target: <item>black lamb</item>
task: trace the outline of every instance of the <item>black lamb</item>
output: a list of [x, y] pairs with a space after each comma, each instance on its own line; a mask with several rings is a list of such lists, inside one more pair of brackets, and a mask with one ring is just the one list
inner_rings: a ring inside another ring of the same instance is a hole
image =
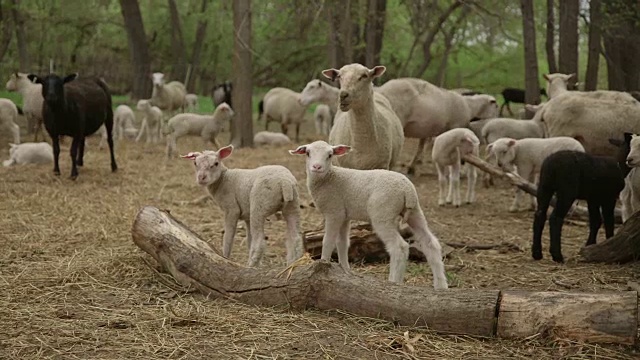
[[561, 250], [561, 235], [563, 222], [565, 217], [576, 199], [586, 200], [588, 205], [589, 219], [589, 234], [586, 245], [595, 244], [598, 232], [604, 219], [606, 238], [612, 237], [614, 233], [614, 213], [616, 202], [620, 193], [624, 189], [625, 165], [621, 167], [617, 161], [610, 157], [599, 157], [576, 151], [564, 150], [548, 156], [543, 162], [540, 173], [539, 184], [537, 192], [537, 209], [534, 216], [533, 231], [532, 257], [536, 260], [542, 259], [542, 252], [541, 237], [547, 217], [547, 213], [552, 197], [556, 194], [556, 205], [549, 218], [550, 238], [550, 254], [555, 262], [564, 262]]
[[73, 138], [70, 150], [72, 164], [71, 179], [75, 180], [78, 175], [77, 166], [83, 166], [83, 161], [85, 137], [94, 133], [104, 124], [107, 131], [107, 139], [110, 152], [112, 173], [118, 170], [114, 154], [112, 134], [113, 120], [112, 99], [107, 85], [102, 79], [90, 78], [80, 78], [76, 80], [79, 74], [75, 73], [62, 78], [54, 74], [41, 77], [33, 74], [27, 75], [30, 80], [42, 85], [42, 95], [44, 99], [42, 110], [43, 118], [45, 127], [52, 140], [54, 160], [54, 175], [60, 175], [59, 162], [60, 145], [59, 140], [60, 135], [65, 135]]
[[[509, 112], [513, 117], [513, 113], [511, 109], [509, 104], [513, 102], [514, 103], [520, 103], [525, 104], [525, 90], [521, 89], [513, 88], [505, 88], [501, 93], [503, 97], [504, 101], [499, 110], [499, 115], [502, 116], [504, 107], [506, 106]], [[540, 95], [548, 97], [545, 89], [541, 87], [540, 91]]]

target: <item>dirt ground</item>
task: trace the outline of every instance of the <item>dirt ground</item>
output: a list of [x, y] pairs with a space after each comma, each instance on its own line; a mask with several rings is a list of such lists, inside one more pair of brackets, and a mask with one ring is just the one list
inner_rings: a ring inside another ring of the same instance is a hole
[[[200, 205], [179, 204], [203, 195], [203, 190], [195, 184], [192, 162], [180, 159], [165, 160], [164, 144], [148, 145], [124, 140], [117, 144], [118, 173], [110, 173], [108, 151], [97, 149], [98, 138], [88, 139], [85, 163], [76, 182], [69, 180], [68, 140], [61, 153], [61, 177], [54, 177], [51, 165], [0, 168], [0, 299], [0, 358], [7, 359], [162, 359], [230, 358], [237, 359], [495, 359], [518, 358], [552, 359], [565, 358], [616, 359], [637, 358], [640, 348], [594, 345], [535, 337], [519, 341], [436, 335], [427, 329], [399, 327], [384, 321], [358, 317], [338, 311], [326, 312], [263, 308], [206, 298], [196, 293], [182, 294], [168, 275], [157, 272], [152, 258], [138, 249], [131, 240], [130, 229], [138, 209], [146, 204], [166, 209], [217, 247], [221, 248], [223, 213], [210, 202]], [[431, 228], [442, 241], [473, 244], [511, 243], [517, 247], [488, 250], [455, 250], [445, 261], [451, 287], [567, 291], [627, 291], [627, 281], [640, 281], [640, 270], [637, 265], [595, 265], [578, 262], [578, 252], [587, 237], [587, 226], [576, 222], [564, 225], [563, 250], [567, 264], [553, 264], [548, 254], [548, 238], [545, 232], [543, 261], [534, 262], [530, 255], [532, 211], [507, 212], [514, 190], [502, 181], [487, 190], [478, 182], [476, 203], [458, 208], [437, 206], [437, 185], [434, 166], [429, 161], [419, 169], [419, 175], [413, 178]], [[288, 147], [238, 149], [225, 164], [232, 168], [279, 164], [289, 167], [298, 180], [303, 205], [311, 201], [305, 186], [304, 159], [287, 154]], [[283, 222], [267, 222], [268, 245], [262, 266], [280, 268], [285, 266]], [[406, 274], [406, 284], [432, 287], [431, 274], [426, 264], [411, 263]], [[322, 219], [316, 209], [307, 206], [302, 211], [302, 230], [315, 230]], [[388, 265], [352, 265], [355, 271], [385, 280], [388, 273]], [[231, 259], [243, 263], [248, 259], [243, 230], [238, 231]], [[179, 153], [203, 149], [200, 138], [178, 140]], [[414, 139], [405, 142], [402, 163], [408, 164], [418, 142]], [[311, 123], [306, 123], [304, 142], [315, 140]], [[2, 144], [1, 161], [7, 157], [6, 146]], [[414, 342], [403, 341], [405, 331]], [[9, 142], [3, 133], [0, 144]]]

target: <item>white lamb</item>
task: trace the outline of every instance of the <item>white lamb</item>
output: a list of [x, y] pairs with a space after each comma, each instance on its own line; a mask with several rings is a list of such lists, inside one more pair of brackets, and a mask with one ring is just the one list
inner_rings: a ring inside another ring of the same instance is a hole
[[166, 134], [167, 136], [167, 157], [170, 157], [177, 147], [176, 140], [181, 137], [188, 135], [200, 135], [204, 141], [205, 147], [209, 145], [209, 141], [214, 145], [217, 150], [220, 146], [216, 139], [216, 137], [223, 127], [225, 123], [230, 120], [234, 113], [230, 106], [226, 103], [222, 103], [217, 107], [212, 115], [204, 115], [188, 113], [180, 114], [176, 115], [168, 121]]
[[[495, 155], [498, 164], [503, 170], [516, 173], [526, 180], [532, 183], [536, 183], [535, 178], [539, 174], [543, 161], [550, 155], [561, 150], [571, 150], [584, 152], [584, 148], [579, 141], [569, 137], [555, 137], [553, 138], [529, 138], [516, 140], [511, 138], [502, 138], [495, 141], [487, 146], [487, 151]], [[517, 188], [514, 200], [509, 210], [513, 212], [518, 210], [521, 196], [524, 192]], [[536, 204], [535, 197], [531, 196], [531, 209], [536, 209]]]
[[186, 90], [185, 85], [178, 81], [172, 81], [165, 84], [164, 75], [165, 74], [158, 72], [152, 74], [153, 89], [152, 96], [150, 100], [153, 105], [158, 107], [164, 112], [171, 113], [184, 108], [185, 102]]
[[318, 104], [314, 112], [314, 118], [316, 133], [324, 135], [329, 135], [332, 125], [332, 121], [333, 119], [331, 115], [331, 111], [329, 106], [324, 104]]
[[10, 99], [0, 98], [0, 124], [12, 134], [13, 139], [13, 143], [18, 144], [20, 143], [20, 127], [16, 124], [18, 116], [18, 111], [16, 105]]
[[[138, 131], [133, 124], [135, 120], [135, 115], [133, 111], [129, 106], [123, 104], [117, 106], [114, 112], [113, 119], [113, 140], [119, 140], [124, 138], [135, 139]], [[99, 130], [102, 136], [101, 140], [99, 144], [99, 149], [102, 149], [107, 141], [107, 134], [105, 126], [103, 124]]]
[[640, 136], [636, 134], [625, 133], [625, 142], [618, 142], [617, 146], [621, 146], [626, 143], [629, 148], [629, 152], [626, 158], [626, 165], [631, 168], [625, 179], [625, 186], [619, 196], [621, 204], [622, 221], [626, 222], [628, 218], [640, 209]]
[[[437, 136], [434, 141], [432, 153], [432, 159], [436, 167], [438, 173], [439, 189], [439, 198], [438, 205], [442, 206], [446, 203], [451, 203], [458, 208], [461, 204], [460, 185], [460, 174], [462, 162], [462, 156], [469, 154], [478, 156], [480, 142], [476, 135], [470, 129], [464, 128], [456, 128], [445, 132]], [[468, 180], [468, 187], [466, 197], [466, 203], [472, 203], [475, 199], [475, 186], [477, 178], [477, 171], [473, 165], [466, 163], [466, 172]], [[447, 190], [447, 175], [449, 178], [449, 188], [445, 200], [445, 193]]]
[[264, 235], [264, 222], [267, 217], [281, 211], [287, 225], [286, 237], [287, 265], [291, 263], [302, 256], [302, 242], [299, 230], [299, 203], [297, 185], [297, 180], [287, 168], [279, 165], [262, 166], [254, 169], [229, 169], [221, 162], [232, 153], [234, 146], [230, 145], [215, 151], [193, 152], [181, 157], [194, 160], [196, 168], [196, 180], [198, 184], [206, 188], [213, 199], [225, 214], [225, 221], [223, 241], [223, 256], [229, 259], [234, 239], [238, 220], [244, 220], [247, 231], [247, 243], [249, 250], [248, 266], [253, 267], [258, 266], [266, 246]]
[[42, 109], [44, 100], [42, 96], [42, 85], [31, 82], [27, 77], [28, 74], [22, 73], [12, 73], [6, 85], [6, 89], [9, 91], [14, 91], [19, 93], [22, 95], [23, 103], [22, 108], [27, 121], [27, 130], [29, 134], [35, 131], [35, 141], [37, 141], [38, 133], [43, 120], [42, 113]]
[[146, 131], [147, 134], [146, 139], [146, 143], [155, 143], [159, 140], [163, 114], [159, 107], [151, 105], [150, 100], [143, 100], [138, 101], [136, 109], [144, 113], [144, 114], [138, 134], [135, 141], [138, 142]]
[[402, 124], [386, 97], [374, 91], [372, 83], [374, 79], [382, 75], [387, 69], [383, 66], [376, 66], [371, 69], [359, 64], [355, 63], [343, 66], [340, 70], [334, 69], [323, 70], [323, 75], [333, 80], [339, 80], [340, 84], [339, 101], [339, 108], [334, 118], [334, 124], [329, 135], [329, 142], [335, 144], [345, 144], [352, 147], [351, 154], [335, 159], [339, 166], [356, 169], [393, 169], [399, 158], [404, 140]]
[[276, 87], [268, 91], [264, 96], [261, 102], [262, 105], [259, 112], [259, 120], [264, 116], [265, 126], [265, 131], [268, 130], [269, 123], [275, 121], [281, 123], [281, 132], [288, 136], [288, 125], [295, 125], [296, 129], [296, 141], [299, 141], [300, 126], [304, 120], [304, 115], [308, 106], [300, 104], [300, 93], [294, 91], [286, 88]]
[[190, 93], [185, 95], [185, 101], [184, 108], [188, 110], [186, 111], [193, 112], [197, 111], [198, 107], [198, 96], [195, 94]]
[[404, 240], [398, 230], [400, 220], [404, 219], [413, 231], [416, 241], [414, 246], [423, 252], [426, 257], [433, 274], [433, 285], [435, 289], [447, 289], [447, 285], [439, 240], [430, 230], [421, 208], [415, 187], [404, 174], [387, 170], [359, 170], [332, 166], [332, 156], [340, 157], [352, 149], [345, 145], [332, 146], [323, 141], [317, 141], [290, 151], [291, 154], [306, 155], [306, 169], [308, 190], [317, 208], [323, 215], [325, 222], [325, 234], [323, 240], [322, 259], [329, 261], [336, 246], [340, 265], [346, 271], [350, 271], [348, 256], [350, 220], [371, 222], [373, 229], [383, 242], [390, 257], [389, 281], [402, 284], [410, 247]]
[[526, 104], [525, 107], [535, 113], [534, 117], [528, 120], [505, 118], [499, 118], [489, 119], [481, 131], [481, 138], [485, 144], [489, 144], [501, 138], [507, 137], [516, 139], [533, 138], [544, 138], [544, 125], [541, 120], [541, 116], [539, 111], [545, 104], [535, 105]]
[[10, 144], [9, 155], [9, 159], [4, 161], [3, 164], [6, 167], [14, 165], [37, 164], [48, 164], [53, 162], [53, 150], [51, 145], [45, 142], [40, 142], [38, 143], [34, 143]]
[[260, 131], [254, 135], [254, 145], [258, 146], [271, 145], [281, 145], [290, 144], [291, 142], [290, 138], [287, 135], [280, 133], [265, 131]]

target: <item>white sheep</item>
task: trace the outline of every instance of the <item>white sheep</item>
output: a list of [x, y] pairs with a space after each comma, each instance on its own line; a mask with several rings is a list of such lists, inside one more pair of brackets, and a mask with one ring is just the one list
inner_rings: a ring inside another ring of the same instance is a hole
[[264, 118], [265, 124], [265, 131], [268, 131], [268, 127], [269, 123], [275, 121], [280, 122], [282, 134], [288, 135], [288, 125], [295, 125], [296, 129], [296, 141], [299, 141], [300, 126], [304, 120], [304, 116], [308, 106], [304, 105], [299, 101], [301, 94], [287, 88], [277, 87], [269, 90], [264, 96], [260, 103], [258, 119]]
[[281, 145], [290, 144], [291, 142], [290, 138], [287, 135], [280, 133], [265, 131], [260, 131], [254, 135], [254, 145], [258, 146], [271, 145]]
[[400, 156], [404, 140], [402, 124], [386, 97], [374, 91], [372, 83], [374, 79], [382, 75], [387, 69], [383, 66], [376, 66], [371, 69], [356, 63], [343, 66], [340, 70], [334, 69], [323, 70], [323, 75], [333, 80], [339, 80], [340, 84], [339, 101], [339, 108], [334, 118], [334, 123], [329, 135], [329, 142], [335, 144], [345, 144], [352, 147], [350, 154], [337, 158], [336, 161], [339, 166], [357, 169], [393, 169]]
[[43, 120], [42, 114], [42, 110], [44, 99], [42, 96], [42, 85], [34, 83], [26, 77], [29, 74], [21, 73], [12, 73], [6, 85], [6, 89], [13, 92], [14, 91], [19, 93], [22, 95], [23, 103], [22, 108], [27, 121], [27, 130], [29, 134], [35, 131], [35, 141], [37, 141], [38, 133]]
[[636, 134], [625, 133], [625, 141], [623, 142], [613, 140], [613, 144], [621, 147], [624, 145], [628, 147], [625, 162], [629, 171], [625, 178], [625, 186], [619, 196], [621, 204], [622, 221], [626, 222], [628, 218], [640, 209], [640, 136]]
[[324, 135], [329, 135], [332, 126], [332, 122], [333, 118], [331, 115], [331, 111], [329, 106], [325, 104], [318, 104], [314, 112], [314, 118], [316, 133]]
[[569, 91], [568, 88], [568, 83], [571, 79], [575, 77], [575, 73], [570, 74], [552, 73], [550, 74], [544, 74], [543, 76], [547, 82], [547, 92], [549, 99], [556, 97], [556, 96]]
[[340, 89], [330, 85], [317, 79], [314, 79], [307, 83], [300, 96], [299, 100], [303, 106], [307, 106], [313, 103], [318, 102], [329, 106], [332, 114], [336, 114], [338, 109], [339, 95]]
[[13, 165], [36, 164], [48, 164], [53, 162], [53, 148], [48, 142], [40, 142], [38, 143], [30, 143], [14, 144], [10, 143], [9, 155], [9, 159], [3, 162], [3, 166], [7, 167]]
[[158, 107], [164, 112], [171, 113], [180, 109], [184, 110], [186, 91], [185, 85], [178, 81], [172, 81], [165, 84], [164, 75], [165, 74], [158, 72], [152, 74], [153, 89], [152, 96], [150, 100], [153, 105]]
[[435, 289], [447, 289], [447, 285], [439, 240], [430, 230], [420, 205], [415, 187], [404, 174], [387, 170], [357, 170], [332, 165], [332, 156], [340, 157], [349, 152], [351, 147], [344, 145], [332, 146], [323, 141], [317, 141], [310, 144], [300, 146], [295, 150], [290, 150], [290, 154], [306, 155], [306, 169], [308, 190], [317, 208], [324, 216], [325, 226], [321, 259], [330, 261], [333, 251], [337, 247], [339, 263], [345, 271], [350, 271], [348, 256], [350, 221], [370, 221], [375, 232], [384, 243], [390, 259], [389, 281], [402, 284], [410, 247], [398, 232], [399, 220], [404, 219], [413, 231], [416, 241], [414, 246], [423, 252], [433, 273], [433, 285]]
[[[464, 128], [456, 128], [447, 131], [437, 136], [434, 141], [432, 153], [432, 159], [435, 165], [438, 174], [439, 188], [439, 196], [438, 205], [441, 206], [447, 203], [452, 203], [457, 207], [461, 205], [460, 186], [460, 174], [463, 155], [471, 154], [478, 156], [480, 142], [476, 135], [470, 129]], [[475, 199], [475, 186], [477, 178], [477, 170], [469, 163], [465, 164], [468, 181], [468, 185], [466, 197], [466, 203], [472, 203]], [[449, 188], [447, 193], [447, 175], [449, 178]]]
[[166, 134], [167, 136], [167, 157], [171, 157], [173, 151], [175, 151], [177, 146], [176, 141], [179, 138], [188, 135], [200, 135], [204, 141], [205, 147], [211, 142], [217, 150], [220, 146], [216, 139], [216, 137], [223, 127], [225, 122], [230, 120], [234, 113], [228, 104], [222, 103], [217, 107], [212, 115], [205, 115], [186, 113], [176, 115], [168, 121]]
[[153, 106], [149, 100], [142, 99], [138, 101], [136, 108], [144, 114], [138, 134], [135, 141], [138, 142], [146, 131], [147, 135], [146, 140], [147, 143], [155, 143], [159, 140], [163, 114], [160, 108]]
[[[133, 124], [135, 121], [135, 115], [132, 109], [128, 105], [121, 104], [116, 107], [113, 117], [113, 140], [116, 141], [124, 138], [135, 139], [138, 131]], [[105, 125], [103, 124], [98, 131], [101, 133], [101, 140], [99, 144], [99, 149], [103, 149], [104, 145], [107, 140], [107, 134]]]
[[188, 110], [186, 111], [193, 112], [194, 112], [198, 110], [198, 96], [195, 94], [190, 93], [185, 95], [185, 101], [184, 108]]
[[544, 138], [544, 125], [541, 120], [541, 115], [539, 115], [539, 111], [545, 104], [535, 105], [526, 104], [525, 107], [535, 113], [534, 117], [528, 120], [505, 118], [498, 118], [488, 119], [486, 123], [482, 128], [480, 138], [485, 144], [489, 144], [501, 138], [512, 138], [516, 139], [533, 138]]
[[0, 125], [4, 127], [12, 134], [13, 139], [13, 143], [18, 144], [20, 143], [20, 129], [16, 122], [18, 117], [18, 111], [16, 105], [10, 99], [0, 98]]
[[456, 92], [441, 88], [421, 79], [411, 78], [392, 79], [376, 89], [376, 92], [383, 94], [390, 102], [395, 112], [402, 122], [405, 137], [420, 139], [417, 151], [408, 169], [409, 174], [414, 174], [416, 165], [422, 161], [427, 140], [437, 136], [451, 129], [468, 127], [471, 120], [476, 119], [495, 118], [499, 112], [496, 100], [493, 96], [482, 94], [467, 96], [463, 96]]
[[266, 246], [264, 234], [264, 224], [267, 217], [281, 211], [287, 225], [286, 235], [287, 265], [291, 263], [302, 256], [302, 241], [299, 230], [299, 202], [297, 186], [297, 180], [287, 168], [279, 165], [271, 165], [263, 166], [253, 169], [229, 169], [221, 162], [233, 152], [233, 146], [229, 145], [216, 151], [192, 152], [181, 157], [194, 160], [196, 168], [196, 182], [207, 189], [213, 199], [225, 214], [225, 220], [223, 242], [223, 256], [229, 259], [234, 239], [238, 220], [244, 220], [247, 231], [247, 243], [249, 250], [248, 266], [253, 267], [258, 266]]
[[[532, 183], [536, 183], [536, 177], [539, 173], [543, 162], [549, 155], [562, 150], [571, 150], [584, 152], [584, 147], [575, 139], [568, 137], [555, 137], [553, 138], [527, 138], [523, 139], [501, 138], [491, 143], [487, 147], [487, 152], [495, 155], [498, 165], [504, 170], [510, 172], [515, 172], [524, 179]], [[518, 210], [521, 196], [525, 193], [518, 188], [513, 202], [509, 210], [513, 212]], [[531, 202], [531, 210], [536, 208], [535, 197], [530, 196]]]

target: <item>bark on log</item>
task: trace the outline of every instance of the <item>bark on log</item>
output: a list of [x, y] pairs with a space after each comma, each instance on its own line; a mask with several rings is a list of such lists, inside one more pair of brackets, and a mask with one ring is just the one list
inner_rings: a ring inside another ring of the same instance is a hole
[[636, 212], [620, 227], [613, 237], [596, 244], [584, 247], [580, 250], [580, 254], [585, 261], [590, 262], [601, 262], [610, 264], [615, 263], [628, 263], [640, 259], [640, 212]]
[[637, 325], [637, 293], [633, 291], [595, 294], [560, 292], [537, 292], [503, 291], [498, 316], [497, 336], [502, 338], [511, 339], [520, 339], [538, 335], [542, 337], [565, 338], [588, 342], [634, 344], [636, 339]]
[[[138, 212], [132, 228], [133, 242], [150, 255], [181, 284], [195, 287], [211, 297], [229, 299], [253, 305], [282, 306], [297, 310], [303, 310], [311, 307], [322, 310], [340, 309], [361, 316], [380, 318], [409, 326], [426, 326], [437, 332], [492, 337], [496, 335], [496, 322], [501, 336], [516, 337], [543, 329], [549, 334], [582, 341], [631, 343], [635, 338], [637, 327], [637, 292], [592, 294], [506, 292], [498, 309], [500, 292], [496, 290], [466, 289], [452, 289], [437, 291], [430, 288], [401, 285], [344, 272], [337, 264], [311, 260], [307, 255], [282, 271], [247, 268], [222, 257], [218, 251], [165, 211], [147, 205]], [[523, 326], [533, 318], [538, 319], [534, 328], [528, 329]]]
[[[536, 185], [531, 183], [517, 175], [513, 173], [504, 172], [499, 168], [482, 160], [480, 158], [473, 155], [464, 155], [463, 159], [485, 172], [505, 179], [515, 186], [536, 197], [537, 189]], [[588, 208], [581, 206], [575, 206], [573, 212], [567, 217], [575, 217], [588, 222]], [[622, 222], [621, 212], [619, 208], [615, 208], [615, 219], [616, 223], [621, 224]], [[554, 195], [551, 202], [551, 206], [555, 206], [556, 199]]]

